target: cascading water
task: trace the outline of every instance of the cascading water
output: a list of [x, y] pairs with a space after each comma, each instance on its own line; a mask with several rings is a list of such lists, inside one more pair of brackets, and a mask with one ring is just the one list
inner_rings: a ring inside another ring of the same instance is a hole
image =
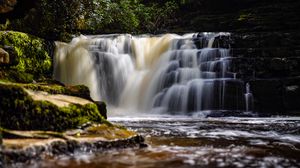
[[55, 70], [54, 74], [56, 79], [66, 84], [82, 84], [86, 85], [90, 88], [92, 99], [106, 101], [109, 105], [137, 111], [150, 111], [158, 113], [185, 114], [192, 114], [196, 112], [211, 111], [247, 111], [252, 108], [244, 102], [249, 98], [244, 93], [248, 94], [245, 90], [243, 82], [236, 78], [236, 73], [229, 71], [231, 59], [230, 48], [213, 48], [220, 45], [215, 41], [215, 37], [222, 36], [230, 36], [230, 33], [196, 33], [182, 36], [171, 34], [159, 36], [104, 35], [100, 36], [81, 36], [73, 39], [70, 44], [61, 43], [57, 43], [55, 58]]
[[251, 92], [250, 91], [250, 84], [248, 83], [246, 83], [246, 89], [245, 98], [246, 106], [245, 104], [247, 113], [248, 111], [252, 111], [253, 103], [253, 99], [252, 101], [253, 97], [253, 96]]

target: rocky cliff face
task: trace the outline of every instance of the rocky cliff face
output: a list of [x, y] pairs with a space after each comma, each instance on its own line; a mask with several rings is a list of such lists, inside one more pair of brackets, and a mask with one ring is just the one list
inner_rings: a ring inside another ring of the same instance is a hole
[[[213, 0], [209, 1], [205, 0], [195, 1], [197, 0], [191, 0], [189, 5], [183, 6], [178, 14], [178, 23], [173, 27], [175, 31], [195, 31], [200, 32], [207, 31], [212, 32], [224, 31], [231, 32], [231, 36], [216, 37], [217, 42], [215, 47], [220, 47], [231, 48], [232, 61], [230, 60], [231, 64], [229, 71], [236, 73], [237, 77], [242, 79], [245, 83], [249, 83], [254, 100], [254, 110], [261, 115], [299, 115], [300, 107], [299, 101], [300, 101], [300, 38], [300, 20], [298, 16], [300, 15], [300, 1], [294, 0], [277, 1], [275, 0], [230, 0], [226, 1], [218, 0]], [[184, 28], [180, 25], [186, 25]]]
[[228, 71], [236, 74], [236, 77], [243, 80], [245, 84], [249, 84], [251, 93], [253, 94], [253, 110], [260, 115], [299, 115], [300, 105], [299, 106], [300, 94], [300, 49], [299, 32], [272, 32], [246, 32], [240, 33], [236, 32], [231, 34], [231, 36], [219, 36], [215, 38], [215, 47], [230, 48], [232, 58], [229, 60], [230, 64]]

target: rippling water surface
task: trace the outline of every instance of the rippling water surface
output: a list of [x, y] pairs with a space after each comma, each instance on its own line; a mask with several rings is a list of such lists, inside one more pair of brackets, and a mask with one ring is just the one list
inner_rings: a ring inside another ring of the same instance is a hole
[[138, 149], [123, 149], [101, 152], [103, 153], [77, 153], [71, 156], [61, 156], [32, 163], [21, 167], [56, 167], [61, 168], [65, 167], [80, 168], [86, 167], [91, 168], [105, 167], [120, 168], [124, 167], [133, 168], [144, 168], [153, 167], [157, 168], [176, 167], [258, 167], [300, 167], [300, 118], [289, 118], [285, 117], [269, 118], [195, 118], [180, 116], [144, 116], [140, 117], [115, 117], [109, 118], [111, 122], [123, 125], [138, 132], [146, 138], [146, 142], [150, 147]]

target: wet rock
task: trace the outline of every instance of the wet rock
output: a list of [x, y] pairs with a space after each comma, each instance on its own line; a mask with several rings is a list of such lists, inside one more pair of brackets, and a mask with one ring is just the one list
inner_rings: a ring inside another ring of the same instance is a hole
[[95, 102], [100, 113], [106, 120], [107, 118], [107, 111], [105, 102], [97, 101], [95, 101]]
[[0, 152], [0, 166], [9, 166], [10, 164], [23, 163], [28, 162], [31, 160], [38, 160], [46, 158], [47, 156], [51, 156], [55, 155], [55, 156], [63, 154], [66, 155], [71, 155], [75, 152], [101, 152], [110, 149], [136, 147], [148, 147], [144, 142], [144, 138], [138, 135], [130, 137], [111, 141], [107, 141], [100, 138], [84, 139], [82, 140], [79, 138], [75, 140], [67, 140], [55, 139], [33, 142], [36, 140], [28, 141], [28, 145], [21, 147], [14, 147], [13, 143], [20, 141], [20, 139], [8, 140], [6, 142], [7, 144], [11, 143], [10, 145], [3, 148]]
[[9, 57], [9, 53], [4, 50], [5, 49], [0, 48], [0, 65], [4, 65], [2, 64], [6, 65], [9, 64], [10, 60]]
[[11, 66], [15, 66], [19, 63], [18, 60], [18, 54], [16, 50], [13, 46], [8, 46], [6, 45], [2, 48], [9, 53], [9, 65]]
[[61, 133], [50, 131], [22, 131], [10, 130], [2, 128], [0, 128], [1, 133], [2, 131], [2, 135], [4, 138], [15, 139], [49, 139], [55, 137], [55, 138], [68, 139], [68, 137]]
[[[101, 125], [95, 126], [95, 125], [84, 130], [78, 130], [62, 133], [58, 133], [66, 135], [63, 138], [54, 136], [50, 137], [47, 139], [37, 139], [33, 137], [29, 138], [30, 137], [20, 139], [20, 137], [11, 139], [4, 138], [4, 148], [0, 151], [0, 155], [3, 155], [5, 165], [8, 165], [12, 163], [27, 162], [31, 160], [40, 159], [46, 158], [48, 156], [59, 155], [63, 154], [67, 155], [71, 155], [75, 152], [100, 152], [104, 150], [115, 148], [142, 147], [140, 146], [145, 147], [144, 138], [138, 135], [131, 131], [125, 129], [112, 126], [108, 127]], [[17, 133], [19, 135], [40, 135], [44, 133], [40, 131], [32, 131], [28, 132], [20, 131], [7, 131], [13, 134]], [[123, 132], [122, 136], [116, 136], [112, 138], [103, 133], [103, 131], [107, 131], [111, 134]], [[92, 132], [89, 130], [98, 130], [98, 132]], [[71, 134], [70, 132], [74, 132], [76, 134]], [[99, 133], [99, 129], [101, 130]]]
[[293, 78], [285, 80], [283, 80], [284, 100], [283, 104], [284, 104], [286, 111], [294, 115], [300, 115], [299, 108], [300, 110], [300, 102], [299, 104], [300, 98], [300, 79], [299, 77], [297, 78]]
[[300, 71], [297, 69], [300, 69], [300, 57], [298, 58], [275, 58], [277, 57], [271, 58], [264, 57], [258, 58], [252, 58], [236, 57], [231, 59], [231, 64], [228, 69], [231, 72], [236, 73], [238, 78], [249, 80], [259, 78], [259, 79], [278, 78], [292, 77], [296, 77], [300, 75]]
[[67, 89], [66, 94], [79, 97], [84, 98], [89, 100], [93, 100], [92, 99], [90, 96], [90, 92], [88, 87], [83, 85], [76, 85], [74, 86], [66, 86]]
[[299, 103], [300, 97], [300, 80], [299, 76], [294, 78], [264, 79], [250, 81], [251, 91], [253, 95], [254, 101], [254, 111], [258, 112], [261, 115], [299, 115], [299, 111], [300, 107]]
[[234, 41], [230, 44], [232, 48], [260, 48], [273, 49], [280, 48], [278, 49], [284, 48], [295, 47], [299, 47], [300, 43], [298, 39], [300, 38], [300, 32], [298, 31], [293, 31], [291, 32], [287, 30], [287, 31], [264, 32], [243, 32], [237, 33], [239, 32], [233, 32], [230, 38]]
[[275, 79], [273, 80], [258, 80], [252, 81], [250, 82], [251, 90], [252, 93], [254, 98], [254, 110], [262, 115], [269, 115], [271, 114], [276, 115], [283, 114], [285, 110], [284, 108], [283, 101], [283, 90], [282, 83], [279, 79]]

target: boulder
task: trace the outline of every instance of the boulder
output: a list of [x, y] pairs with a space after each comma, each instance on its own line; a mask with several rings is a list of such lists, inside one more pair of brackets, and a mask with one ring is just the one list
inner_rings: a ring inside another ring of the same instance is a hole
[[16, 50], [13, 46], [4, 45], [3, 49], [8, 52], [9, 56], [9, 64], [10, 66], [14, 66], [18, 65], [19, 61], [18, 63], [18, 54]]
[[294, 77], [292, 78], [285, 78], [269, 79], [265, 79], [253, 80], [249, 82], [251, 89], [250, 89], [253, 95], [254, 101], [254, 111], [260, 113], [258, 114], [262, 116], [275, 115], [294, 115], [298, 116], [300, 107], [299, 101], [300, 99], [300, 77]]
[[107, 118], [107, 111], [105, 102], [97, 101], [95, 101], [95, 102], [100, 113], [106, 120]]
[[59, 94], [51, 94], [51, 93], [39, 90], [34, 90], [26, 89], [22, 84], [17, 84], [0, 82], [0, 126], [5, 128], [19, 130], [34, 130], [38, 129], [42, 130], [61, 131], [68, 129], [79, 127], [86, 123], [104, 123], [111, 124], [103, 118], [99, 112], [96, 104], [90, 100], [78, 97]]
[[10, 63], [9, 54], [8, 52], [1, 48], [0, 49], [0, 65], [6, 65]]

